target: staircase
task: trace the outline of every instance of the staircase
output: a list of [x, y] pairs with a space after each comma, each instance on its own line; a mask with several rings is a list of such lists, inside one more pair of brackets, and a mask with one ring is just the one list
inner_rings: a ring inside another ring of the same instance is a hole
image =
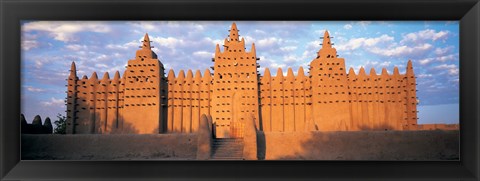
[[243, 148], [244, 146], [243, 139], [227, 138], [216, 138], [218, 139], [214, 139], [213, 143], [212, 150], [211, 160], [243, 160]]

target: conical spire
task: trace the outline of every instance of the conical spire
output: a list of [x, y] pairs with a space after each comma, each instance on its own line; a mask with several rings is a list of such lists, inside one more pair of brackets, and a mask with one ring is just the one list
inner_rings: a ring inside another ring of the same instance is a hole
[[232, 41], [239, 41], [239, 36], [238, 31], [240, 30], [238, 30], [235, 22], [233, 23], [232, 23], [229, 36], [231, 42]]
[[204, 72], [203, 77], [204, 83], [207, 84], [208, 84], [211, 79], [211, 73], [209, 69], [206, 69]]
[[370, 70], [370, 76], [376, 76], [377, 75], [375, 69], [372, 67]]
[[251, 53], [252, 52], [255, 56], [256, 54], [256, 50], [255, 43], [252, 43]]
[[105, 80], [109, 80], [110, 79], [109, 74], [108, 72], [105, 72], [102, 79]]
[[220, 49], [219, 44], [216, 44], [215, 54], [216, 54], [220, 53]]
[[151, 49], [151, 45], [150, 42], [151, 42], [149, 38], [148, 33], [146, 33], [144, 37], [144, 40], [142, 41], [143, 43], [142, 49]]
[[90, 78], [90, 79], [97, 80], [98, 78], [97, 73], [95, 72], [93, 72]]
[[169, 81], [173, 81], [175, 78], [175, 74], [173, 69], [170, 69], [168, 74], [167, 78]]
[[188, 83], [189, 81], [189, 83], [193, 81], [193, 73], [191, 69], [190, 68], [187, 72], [187, 76], [186, 79]]
[[120, 75], [118, 69], [115, 73], [114, 78], [114, 80], [119, 80], [120, 79]]
[[290, 66], [287, 71], [287, 78], [292, 78], [293, 79], [294, 78], [294, 74], [292, 69]]
[[413, 75], [414, 74], [413, 69], [412, 62], [410, 59], [407, 64], [406, 73], [408, 75]]
[[400, 75], [399, 70], [397, 66], [394, 67], [393, 75]]
[[297, 73], [297, 76], [303, 76], [301, 77], [305, 76], [303, 67], [301, 66], [300, 66]]
[[22, 126], [27, 124], [27, 122], [24, 115], [22, 113], [21, 115], [21, 119], [20, 117]]
[[283, 72], [282, 68], [279, 67], [277, 70], [276, 78], [277, 77], [282, 77], [283, 79]]
[[331, 44], [331, 42], [329, 34], [327, 30], [324, 32], [323, 41], [322, 49], [323, 48], [329, 47], [328, 48], [332, 47]]
[[70, 72], [70, 77], [76, 77], [76, 65], [74, 61], [72, 61]]
[[209, 69], [206, 69], [204, 72], [204, 77], [207, 77], [208, 74], [208, 77], [211, 77], [211, 73]]
[[37, 125], [41, 126], [42, 124], [42, 120], [40, 116], [38, 115], [36, 115], [33, 120], [32, 123], [32, 125]]
[[331, 38], [327, 30], [326, 30], [324, 34], [322, 46], [320, 50], [319, 49], [318, 54], [317, 52], [318, 58], [336, 58], [337, 54], [336, 49], [332, 47], [331, 40]]
[[195, 80], [201, 80], [202, 77], [201, 72], [198, 68], [195, 72], [195, 77], [194, 75]]
[[363, 76], [367, 75], [366, 74], [364, 67], [361, 67], [359, 71], [359, 75]]
[[348, 75], [351, 76], [355, 76], [356, 75], [354, 70], [353, 67], [350, 67]]
[[267, 68], [269, 67], [265, 68], [264, 75], [264, 77], [271, 77], [271, 74], [269, 68]]
[[185, 77], [185, 73], [183, 69], [181, 69], [177, 77], [179, 77], [177, 78], [183, 80]]
[[46, 118], [43, 125], [44, 127], [44, 133], [48, 134], [52, 134], [53, 130], [53, 127], [51, 121], [49, 117], [46, 117]]
[[388, 75], [388, 72], [386, 68], [382, 68], [381, 76], [382, 75]]

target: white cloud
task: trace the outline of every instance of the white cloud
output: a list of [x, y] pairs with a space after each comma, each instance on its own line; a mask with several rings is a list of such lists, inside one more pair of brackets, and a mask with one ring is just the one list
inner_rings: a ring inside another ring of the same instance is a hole
[[295, 46], [284, 46], [286, 47], [281, 47], [280, 50], [285, 51], [293, 51], [297, 49], [297, 47]]
[[38, 41], [34, 40], [22, 40], [21, 47], [23, 50], [27, 50], [27, 51], [34, 48], [38, 48], [40, 44], [39, 43]]
[[197, 51], [192, 54], [197, 57], [206, 59], [214, 57], [214, 53], [205, 51]]
[[435, 49], [435, 54], [441, 56], [439, 55], [444, 55], [451, 52], [454, 48], [453, 46], [447, 46], [449, 47], [442, 48], [440, 47]]
[[66, 48], [70, 50], [75, 51], [86, 50], [88, 47], [86, 45], [70, 44], [71, 45], [67, 45]]
[[132, 42], [125, 43], [121, 45], [117, 44], [109, 44], [105, 46], [107, 47], [104, 47], [108, 49], [119, 50], [132, 50], [132, 51], [137, 49], [141, 44], [140, 42], [135, 40], [136, 41], [130, 41]]
[[449, 31], [438, 31], [430, 29], [425, 29], [427, 30], [424, 30], [412, 33], [409, 33], [403, 36], [403, 38], [401, 41], [402, 45], [404, 43], [412, 42], [410, 43], [420, 43], [426, 40], [430, 40], [434, 41], [438, 40], [442, 40], [447, 39], [450, 33]]
[[419, 78], [424, 78], [433, 77], [433, 75], [431, 74], [420, 74], [416, 76]]
[[390, 56], [412, 56], [424, 53], [434, 47], [430, 44], [427, 43], [425, 44], [413, 47], [407, 46], [401, 46], [389, 48], [384, 48], [374, 47], [370, 49], [367, 49], [367, 51], [371, 51], [369, 52], [379, 55], [392, 57]]
[[26, 90], [32, 92], [43, 92], [46, 90], [39, 88], [38, 88], [31, 86], [25, 86]]
[[363, 47], [372, 47], [377, 45], [381, 43], [390, 42], [391, 42], [395, 39], [392, 37], [385, 34], [375, 38], [355, 38], [351, 39], [347, 42], [336, 46], [336, 49], [340, 51], [349, 51], [357, 49]]
[[275, 37], [268, 37], [270, 38], [262, 39], [257, 41], [256, 45], [258, 45], [258, 47], [261, 47], [265, 49], [266, 48], [271, 48], [273, 46], [281, 44], [283, 40]]
[[80, 32], [88, 32], [105, 33], [110, 32], [111, 28], [102, 22], [97, 22], [83, 21], [79, 22], [69, 21], [37, 21], [33, 22], [25, 23], [22, 27], [22, 31], [28, 32], [33, 31], [41, 31], [46, 32], [50, 36], [59, 41], [66, 42], [74, 41], [79, 40], [74, 35]]
[[52, 97], [50, 101], [44, 101], [40, 103], [44, 106], [54, 107], [61, 106], [65, 105], [64, 104], [64, 100], [62, 99], [57, 99], [53, 97]]
[[352, 25], [351, 24], [347, 24], [343, 26], [343, 28], [348, 30], [352, 28]]
[[440, 64], [442, 65], [435, 66], [434, 69], [443, 70], [447, 70], [447, 73], [450, 75], [458, 75], [459, 71], [458, 67], [456, 66], [458, 65], [452, 64]]
[[185, 45], [185, 41], [183, 39], [179, 39], [172, 37], [162, 38], [164, 37], [151, 37], [150, 40], [158, 44], [159, 46], [171, 48], [173, 49], [178, 46]]
[[427, 58], [419, 60], [419, 63], [422, 65], [426, 65], [434, 61], [434, 58]]

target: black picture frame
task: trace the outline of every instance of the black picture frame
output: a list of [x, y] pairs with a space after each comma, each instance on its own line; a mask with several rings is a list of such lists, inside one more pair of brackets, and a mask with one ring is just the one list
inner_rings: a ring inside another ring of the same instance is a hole
[[[65, 179], [77, 180], [106, 179], [124, 179], [131, 180], [154, 179], [203, 180], [245, 180], [249, 179], [292, 180], [304, 180], [308, 179], [323, 180], [413, 180], [480, 180], [479, 156], [480, 151], [479, 136], [479, 84], [480, 4], [478, 0], [362, 0], [358, 1], [346, 0], [326, 0], [322, 1], [306, 0], [248, 0], [244, 1], [234, 0], [164, 0], [160, 1], [106, 0], [0, 0], [0, 38], [1, 42], [0, 81], [0, 179], [8, 180]], [[20, 20], [456, 20], [460, 21], [460, 132], [461, 141], [460, 161], [274, 161], [94, 161], [20, 161], [20, 87]]]

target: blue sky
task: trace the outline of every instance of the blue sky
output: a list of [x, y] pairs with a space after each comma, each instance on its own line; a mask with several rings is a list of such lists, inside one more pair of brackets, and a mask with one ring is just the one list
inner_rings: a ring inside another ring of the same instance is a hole
[[[288, 67], [298, 70], [299, 65], [308, 68], [308, 63], [316, 57], [316, 53], [320, 48], [321, 38], [327, 29], [333, 37], [332, 41], [340, 57], [345, 58], [347, 69], [353, 67], [356, 73], [362, 65], [368, 71], [373, 67], [379, 73], [384, 66], [391, 74], [394, 66], [399, 67], [400, 73], [404, 73], [407, 61], [412, 60], [418, 84], [419, 110], [419, 123], [458, 123], [459, 119], [459, 26], [458, 21], [286, 21], [236, 21], [240, 36], [246, 39], [247, 50], [255, 43], [262, 75], [265, 67], [272, 69], [280, 67], [286, 72]], [[133, 58], [145, 33], [149, 34], [155, 51], [167, 69], [174, 69], [177, 74], [180, 69], [205, 69], [211, 67], [216, 43], [222, 45], [228, 33], [232, 21], [109, 21], [105, 22], [95, 21], [23, 21], [22, 26], [22, 84], [21, 109], [29, 123], [37, 113], [44, 118], [48, 116], [55, 120], [57, 113], [65, 114], [64, 98], [66, 89], [65, 84], [71, 62], [76, 61], [78, 76], [90, 75], [95, 71], [100, 75], [108, 71], [111, 77], [117, 69], [122, 73], [128, 60]]]

